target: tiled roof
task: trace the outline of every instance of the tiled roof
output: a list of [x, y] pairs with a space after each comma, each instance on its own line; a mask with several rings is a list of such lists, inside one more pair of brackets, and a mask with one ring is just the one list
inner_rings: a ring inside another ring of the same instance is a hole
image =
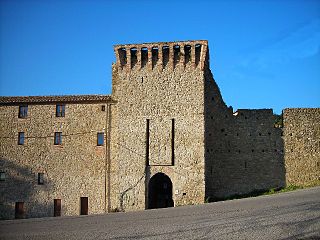
[[13, 104], [28, 103], [32, 104], [41, 103], [41, 104], [61, 102], [101, 102], [112, 101], [111, 96], [112, 95], [59, 95], [57, 96], [16, 96], [0, 97], [0, 105], [8, 105]]

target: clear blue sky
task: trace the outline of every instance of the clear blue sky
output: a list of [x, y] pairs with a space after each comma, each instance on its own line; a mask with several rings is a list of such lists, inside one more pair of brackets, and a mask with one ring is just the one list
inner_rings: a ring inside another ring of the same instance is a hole
[[70, 0], [58, 1], [35, 0], [31, 1], [1, 0], [0, 37], [0, 96], [33, 95], [90, 94], [111, 94], [111, 64], [114, 60], [113, 44], [204, 39], [209, 40], [211, 69], [220, 88], [225, 102], [235, 108], [272, 108], [279, 114], [284, 107], [320, 107], [320, 1], [303, 0], [299, 1], [203, 1], [199, 0], [195, 1], [123, 1], [119, 0], [99, 1], [74, 1]]

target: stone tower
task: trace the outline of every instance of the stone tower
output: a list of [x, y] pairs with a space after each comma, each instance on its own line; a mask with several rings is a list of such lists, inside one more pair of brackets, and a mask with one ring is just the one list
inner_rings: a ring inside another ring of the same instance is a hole
[[208, 41], [200, 40], [198, 41], [168, 42], [156, 43], [121, 45], [115, 45], [116, 62], [113, 66], [113, 88], [112, 97], [117, 103], [114, 108], [112, 121], [113, 131], [111, 139], [113, 157], [112, 161], [116, 166], [118, 178], [114, 181], [118, 183], [118, 196], [119, 205], [122, 210], [139, 209], [201, 203], [205, 200], [204, 153], [204, 85], [205, 80], [204, 71], [208, 66]]

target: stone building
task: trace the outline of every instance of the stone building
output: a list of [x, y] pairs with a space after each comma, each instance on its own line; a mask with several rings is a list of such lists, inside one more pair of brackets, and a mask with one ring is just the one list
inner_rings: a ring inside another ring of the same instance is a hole
[[0, 97], [0, 180], [0, 214], [2, 219], [102, 213], [116, 211], [126, 211], [204, 203], [208, 198], [215, 199], [257, 191], [283, 187], [287, 184], [309, 185], [319, 182], [320, 174], [320, 109], [285, 109], [283, 113], [283, 127], [274, 126], [276, 118], [271, 109], [252, 110], [242, 109], [235, 111], [224, 103], [219, 89], [209, 68], [209, 50], [207, 40], [120, 45], [114, 46], [116, 61], [112, 66], [112, 95], [51, 96], [29, 97]]
[[106, 150], [107, 114], [108, 108], [112, 101], [110, 96], [83, 96], [39, 97], [15, 97], [1, 98], [1, 109], [0, 113], [1, 119], [0, 129], [1, 133], [1, 163], [0, 167], [2, 178], [0, 191], [1, 211], [1, 218], [15, 218], [15, 207], [24, 208], [26, 217], [37, 217], [59, 215], [59, 209], [62, 203], [62, 215], [73, 215], [79, 212], [80, 202], [81, 200], [84, 208], [88, 199], [91, 213], [103, 213], [106, 207], [106, 164], [107, 159]]

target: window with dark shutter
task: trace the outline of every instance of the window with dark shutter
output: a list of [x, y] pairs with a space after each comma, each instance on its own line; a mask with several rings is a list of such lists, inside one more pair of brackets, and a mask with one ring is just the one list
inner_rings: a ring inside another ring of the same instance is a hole
[[24, 132], [19, 132], [18, 137], [18, 144], [20, 145], [24, 145]]
[[43, 185], [44, 183], [44, 173], [38, 173], [38, 185]]
[[61, 145], [62, 143], [62, 132], [55, 132], [54, 135], [54, 145]]
[[97, 145], [99, 146], [103, 146], [104, 144], [104, 133], [98, 133], [97, 136]]
[[6, 176], [5, 173], [6, 172], [1, 171], [0, 174], [0, 181], [5, 181]]
[[27, 118], [28, 110], [28, 106], [26, 105], [22, 105], [24, 106], [19, 106], [19, 112], [18, 117], [21, 118]]
[[63, 104], [58, 104], [60, 105], [56, 105], [56, 117], [65, 117], [65, 105]]

